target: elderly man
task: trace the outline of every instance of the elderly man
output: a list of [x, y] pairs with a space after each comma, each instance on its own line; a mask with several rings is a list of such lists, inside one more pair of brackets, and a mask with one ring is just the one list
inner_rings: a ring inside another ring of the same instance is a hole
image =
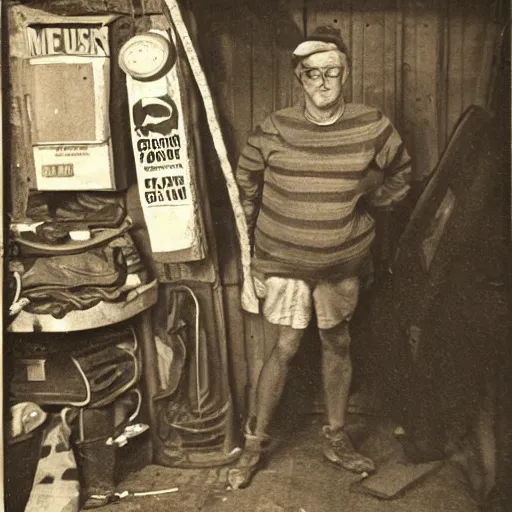
[[339, 31], [331, 27], [320, 27], [294, 50], [292, 60], [295, 75], [304, 90], [304, 103], [272, 113], [250, 137], [239, 159], [236, 176], [253, 246], [252, 270], [257, 294], [263, 301], [263, 314], [268, 321], [279, 326], [276, 343], [260, 374], [257, 390], [256, 416], [248, 420], [245, 430], [245, 448], [236, 468], [230, 469], [229, 480], [235, 488], [246, 487], [261, 464], [263, 452], [268, 440], [267, 429], [283, 391], [290, 361], [297, 352], [304, 330], [309, 324], [314, 306], [322, 345], [322, 367], [327, 423], [323, 428], [325, 458], [345, 469], [357, 473], [374, 471], [374, 461], [355, 450], [344, 429], [352, 369], [350, 354], [349, 322], [357, 304], [360, 284], [371, 272], [370, 248], [375, 235], [373, 218], [365, 209], [361, 197], [376, 207], [388, 207], [405, 197], [409, 188], [410, 158], [399, 135], [385, 115], [377, 109], [359, 104], [345, 103], [342, 92], [349, 73], [349, 58]]

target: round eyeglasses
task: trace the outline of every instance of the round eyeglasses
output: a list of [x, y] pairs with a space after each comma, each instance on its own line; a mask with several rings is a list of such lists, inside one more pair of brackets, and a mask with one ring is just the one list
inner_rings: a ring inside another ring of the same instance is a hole
[[324, 81], [328, 79], [335, 79], [341, 77], [343, 71], [343, 67], [330, 67], [328, 68], [306, 68], [301, 70], [301, 75], [309, 81], [312, 82], [317, 82]]

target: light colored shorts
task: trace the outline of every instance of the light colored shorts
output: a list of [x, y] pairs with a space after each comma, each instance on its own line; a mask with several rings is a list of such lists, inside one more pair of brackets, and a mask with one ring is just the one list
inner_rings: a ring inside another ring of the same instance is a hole
[[297, 329], [305, 329], [310, 322], [314, 306], [319, 329], [328, 329], [334, 327], [343, 321], [350, 321], [357, 305], [359, 293], [359, 280], [356, 276], [339, 281], [319, 281], [314, 285], [310, 285], [302, 280], [279, 277], [270, 277], [265, 280], [266, 291], [263, 304], [263, 314], [270, 323], [287, 326]]

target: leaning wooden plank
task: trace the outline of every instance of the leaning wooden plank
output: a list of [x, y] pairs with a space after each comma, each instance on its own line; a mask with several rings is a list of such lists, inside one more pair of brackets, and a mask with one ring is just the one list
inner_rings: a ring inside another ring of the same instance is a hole
[[235, 218], [236, 227], [241, 249], [241, 260], [244, 280], [243, 284], [241, 302], [243, 308], [250, 312], [258, 313], [258, 301], [254, 288], [250, 265], [250, 246], [246, 219], [240, 202], [238, 189], [229, 160], [209, 87], [194, 46], [191, 40], [176, 0], [164, 0], [186, 53], [194, 77], [199, 89], [205, 108], [207, 122], [226, 182], [228, 193]]

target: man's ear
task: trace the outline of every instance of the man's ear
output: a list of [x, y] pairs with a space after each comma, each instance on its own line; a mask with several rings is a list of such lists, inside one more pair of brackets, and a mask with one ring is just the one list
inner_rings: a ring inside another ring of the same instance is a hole
[[300, 64], [297, 64], [294, 69], [293, 72], [294, 75], [298, 82], [298, 83], [302, 85], [302, 81], [300, 76], [300, 72], [298, 71], [300, 67]]

